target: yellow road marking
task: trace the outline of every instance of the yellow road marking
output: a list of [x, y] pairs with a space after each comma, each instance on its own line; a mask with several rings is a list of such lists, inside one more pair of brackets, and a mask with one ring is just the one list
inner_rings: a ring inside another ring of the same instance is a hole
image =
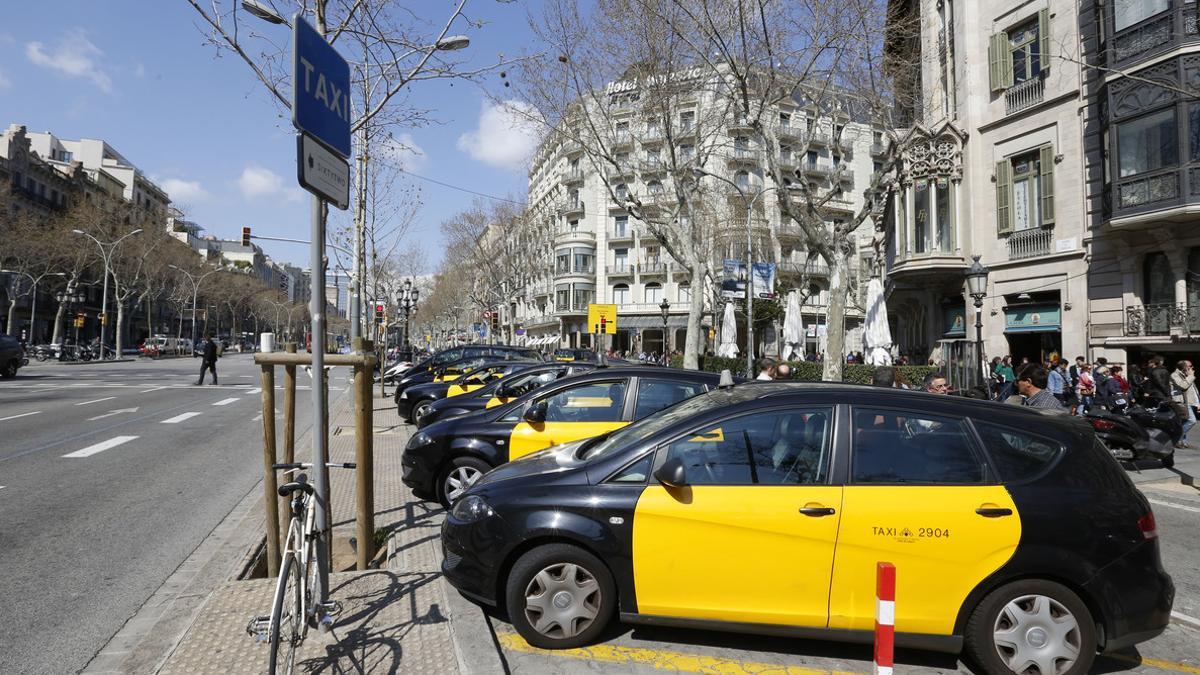
[[[1158, 659], [1148, 658], [1141, 658], [1139, 664], [1161, 670], [1184, 673], [1192, 675], [1200, 675], [1200, 666], [1196, 666], [1190, 665]], [[1139, 663], [1139, 659], [1119, 656], [1115, 659], [1135, 664]]]
[[850, 671], [834, 671], [795, 666], [743, 661], [717, 657], [694, 655], [671, 651], [600, 644], [591, 647], [563, 650], [545, 650], [531, 646], [517, 634], [501, 632], [496, 635], [501, 647], [511, 651], [602, 662], [648, 666], [652, 669], [691, 673], [716, 673], [727, 675], [855, 675]]

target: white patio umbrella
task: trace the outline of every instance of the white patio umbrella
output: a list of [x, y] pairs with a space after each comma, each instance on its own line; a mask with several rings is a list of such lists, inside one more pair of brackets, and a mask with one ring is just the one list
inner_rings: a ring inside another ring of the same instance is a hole
[[720, 343], [717, 350], [717, 356], [729, 358], [737, 357], [740, 351], [736, 343], [737, 339], [737, 330], [736, 319], [732, 302], [727, 302], [725, 308], [723, 315], [721, 328]]
[[783, 360], [804, 359], [804, 334], [798, 292], [792, 289], [788, 295], [783, 326], [783, 341], [784, 345], [782, 356]]
[[867, 363], [877, 366], [890, 365], [892, 361], [890, 350], [893, 344], [887, 317], [887, 311], [882, 282], [879, 278], [873, 276], [868, 283], [866, 317], [863, 329], [864, 356]]

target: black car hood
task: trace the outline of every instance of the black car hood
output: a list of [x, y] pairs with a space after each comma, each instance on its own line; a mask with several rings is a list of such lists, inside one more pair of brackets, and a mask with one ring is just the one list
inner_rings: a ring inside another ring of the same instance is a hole
[[423, 382], [425, 383], [414, 384], [406, 388], [404, 392], [408, 394], [408, 398], [414, 398], [418, 395], [428, 394], [432, 394], [436, 396], [444, 395], [448, 390], [451, 383], [445, 382]]
[[476, 486], [492, 484], [499, 482], [521, 478], [536, 480], [552, 475], [556, 476], [555, 481], [559, 482], [568, 474], [573, 472], [578, 476], [577, 483], [582, 484], [587, 483], [586, 472], [581, 470], [587, 463], [575, 458], [578, 446], [590, 439], [583, 439], [539, 451], [504, 464], [488, 472], [477, 482]]

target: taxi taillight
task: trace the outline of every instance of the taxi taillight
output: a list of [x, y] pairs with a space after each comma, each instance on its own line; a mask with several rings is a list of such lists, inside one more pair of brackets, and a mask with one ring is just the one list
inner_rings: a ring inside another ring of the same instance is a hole
[[1149, 511], [1139, 518], [1137, 522], [1138, 527], [1141, 532], [1144, 539], [1153, 539], [1157, 537], [1156, 521], [1152, 511]]

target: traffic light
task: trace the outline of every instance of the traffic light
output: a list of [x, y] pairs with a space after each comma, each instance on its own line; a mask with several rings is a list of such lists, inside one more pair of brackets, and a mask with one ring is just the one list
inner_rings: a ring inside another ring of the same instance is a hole
[[375, 316], [376, 322], [382, 324], [384, 319], [384, 303], [377, 303], [375, 309]]
[[242, 246], [249, 247], [251, 238], [251, 227], [242, 227], [241, 242]]
[[491, 313], [491, 334], [494, 336], [499, 333], [500, 324], [499, 315], [499, 311], [495, 311]]

